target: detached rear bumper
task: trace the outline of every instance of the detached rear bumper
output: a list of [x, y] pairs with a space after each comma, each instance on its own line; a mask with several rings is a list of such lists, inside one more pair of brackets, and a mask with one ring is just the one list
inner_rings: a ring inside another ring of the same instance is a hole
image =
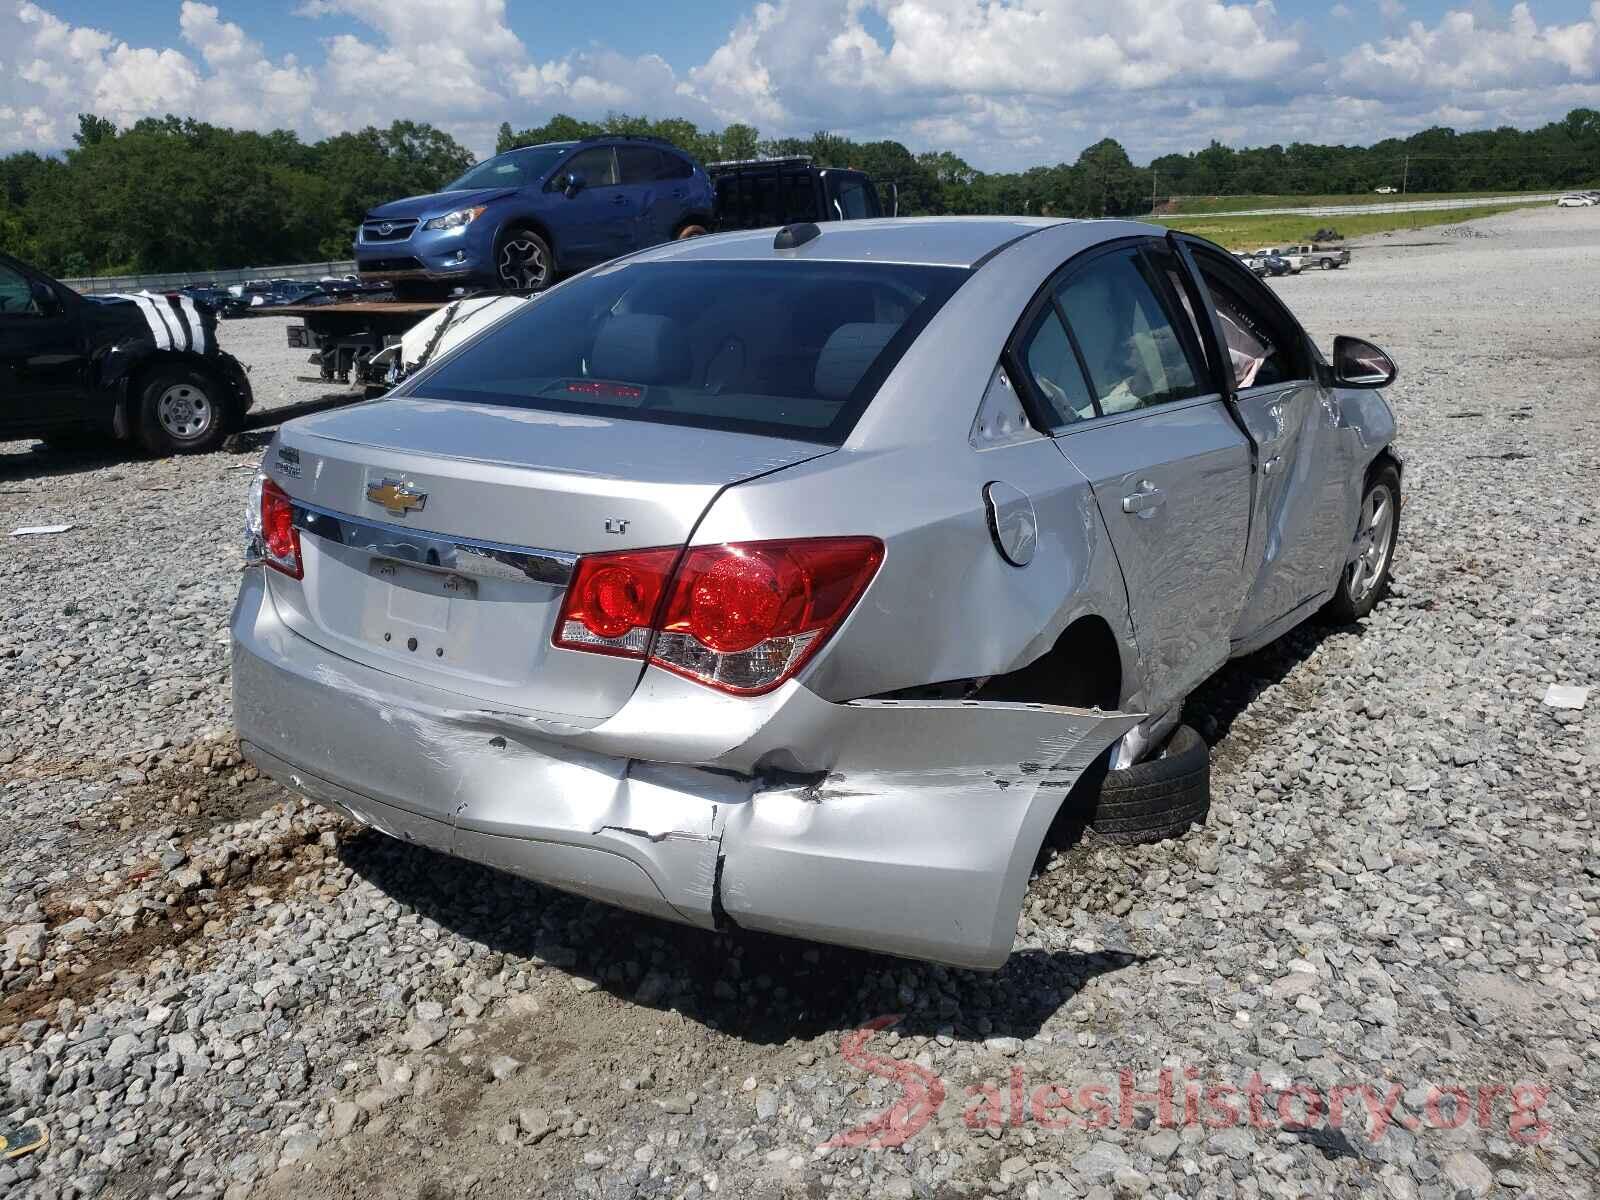
[[738, 925], [970, 967], [997, 969], [1010, 953], [1019, 907], [1045, 831], [1071, 781], [1140, 717], [1033, 705], [893, 702], [828, 703], [794, 682], [767, 696], [744, 700], [722, 696], [666, 673], [649, 671], [624, 709], [593, 729], [474, 706], [474, 701], [377, 671], [326, 651], [282, 626], [256, 568], [247, 569], [233, 620], [234, 711], [246, 755], [271, 777], [384, 833], [623, 907], [710, 929], [725, 915]]

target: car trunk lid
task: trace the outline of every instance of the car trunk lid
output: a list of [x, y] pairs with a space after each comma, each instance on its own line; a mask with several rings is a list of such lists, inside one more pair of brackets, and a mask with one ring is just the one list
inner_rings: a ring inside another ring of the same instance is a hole
[[648, 422], [396, 397], [298, 420], [283, 428], [263, 467], [297, 504], [305, 577], [298, 582], [269, 571], [274, 598], [295, 632], [346, 657], [478, 700], [586, 723], [610, 716], [631, 694], [641, 670], [637, 661], [556, 649], [550, 640], [572, 564], [583, 553], [685, 544], [716, 494], [733, 484], [829, 453], [824, 445]]

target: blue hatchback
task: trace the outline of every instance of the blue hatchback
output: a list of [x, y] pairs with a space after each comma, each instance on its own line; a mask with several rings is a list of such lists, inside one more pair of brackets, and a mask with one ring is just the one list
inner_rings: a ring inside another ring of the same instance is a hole
[[373, 209], [361, 222], [354, 249], [358, 270], [364, 278], [392, 280], [400, 292], [459, 287], [534, 290], [550, 285], [555, 278], [661, 242], [707, 230], [711, 221], [715, 192], [700, 165], [661, 139], [609, 136], [573, 142], [543, 144], [509, 151], [478, 164], [439, 193], [397, 200]]

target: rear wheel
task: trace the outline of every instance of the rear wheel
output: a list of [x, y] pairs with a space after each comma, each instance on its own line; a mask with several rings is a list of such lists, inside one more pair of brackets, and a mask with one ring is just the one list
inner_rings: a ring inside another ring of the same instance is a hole
[[219, 445], [226, 433], [225, 402], [221, 386], [212, 375], [187, 365], [175, 364], [158, 368], [146, 376], [140, 399], [139, 439], [152, 454], [165, 455], [208, 452]]
[[1400, 512], [1400, 484], [1398, 472], [1392, 465], [1384, 464], [1369, 477], [1347, 563], [1334, 596], [1326, 607], [1327, 616], [1339, 621], [1350, 622], [1368, 616], [1386, 591], [1390, 580], [1394, 548], [1397, 544]]
[[496, 276], [501, 288], [512, 291], [538, 291], [550, 285], [554, 276], [553, 257], [549, 245], [542, 237], [528, 229], [512, 229], [501, 235], [495, 247]]
[[1320, 261], [1320, 268], [1325, 271], [1334, 269], [1335, 264], [1331, 258], [1324, 257]]
[[1092, 802], [1088, 825], [1103, 839], [1122, 844], [1149, 843], [1182, 836], [1193, 824], [1203, 824], [1209, 808], [1209, 748], [1196, 730], [1186, 725], [1179, 725], [1158, 755], [1124, 769], [1106, 771]]

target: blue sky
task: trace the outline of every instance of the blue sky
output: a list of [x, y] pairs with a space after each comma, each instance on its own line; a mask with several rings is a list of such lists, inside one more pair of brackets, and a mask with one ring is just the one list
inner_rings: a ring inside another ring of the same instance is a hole
[[1283, 0], [1278, 4], [1238, 0], [769, 0], [704, 0], [691, 6], [648, 0], [546, 4], [508, 0], [0, 0], [0, 149], [58, 149], [69, 140], [77, 111], [96, 111], [122, 123], [168, 110], [236, 126], [293, 128], [310, 138], [403, 116], [434, 121], [482, 152], [502, 119], [529, 126], [558, 111], [596, 117], [612, 110], [682, 116], [713, 127], [741, 119], [772, 135], [829, 128], [855, 137], [895, 137], [915, 149], [952, 149], [982, 169], [1004, 169], [1066, 159], [1105, 135], [1120, 139], [1136, 160], [1208, 143], [1253, 144], [1299, 140], [1365, 142], [1442, 123], [1461, 128], [1539, 124], [1577, 106], [1600, 106], [1600, 4], [1576, 0]]
[[[752, 5], [725, 0], [703, 0], [665, 5], [658, 0], [610, 0], [603, 4], [565, 3], [535, 4], [514, 0], [508, 5], [507, 24], [529, 45], [556, 57], [600, 43], [630, 56], [654, 52], [680, 68], [699, 63], [719, 46], [734, 23]], [[1411, 0], [1397, 17], [1385, 18], [1375, 0], [1350, 0], [1351, 18], [1330, 17], [1335, 0], [1284, 0], [1275, 7], [1284, 20], [1306, 22], [1314, 37], [1343, 50], [1382, 33], [1385, 27], [1417, 20], [1433, 26], [1450, 8], [1473, 9], [1472, 4], [1451, 4], [1441, 0]], [[262, 43], [271, 55], [294, 53], [307, 58], [316, 56], [319, 39], [341, 33], [360, 34], [362, 23], [339, 13], [315, 19], [294, 16], [299, 2], [259, 2], [223, 7], [228, 18]], [[96, 26], [138, 44], [161, 45], [171, 41], [177, 23], [180, 0], [67, 0], [43, 6], [72, 24]], [[1542, 22], [1565, 23], [1586, 17], [1590, 5], [1584, 0], [1543, 0], [1532, 7]]]

